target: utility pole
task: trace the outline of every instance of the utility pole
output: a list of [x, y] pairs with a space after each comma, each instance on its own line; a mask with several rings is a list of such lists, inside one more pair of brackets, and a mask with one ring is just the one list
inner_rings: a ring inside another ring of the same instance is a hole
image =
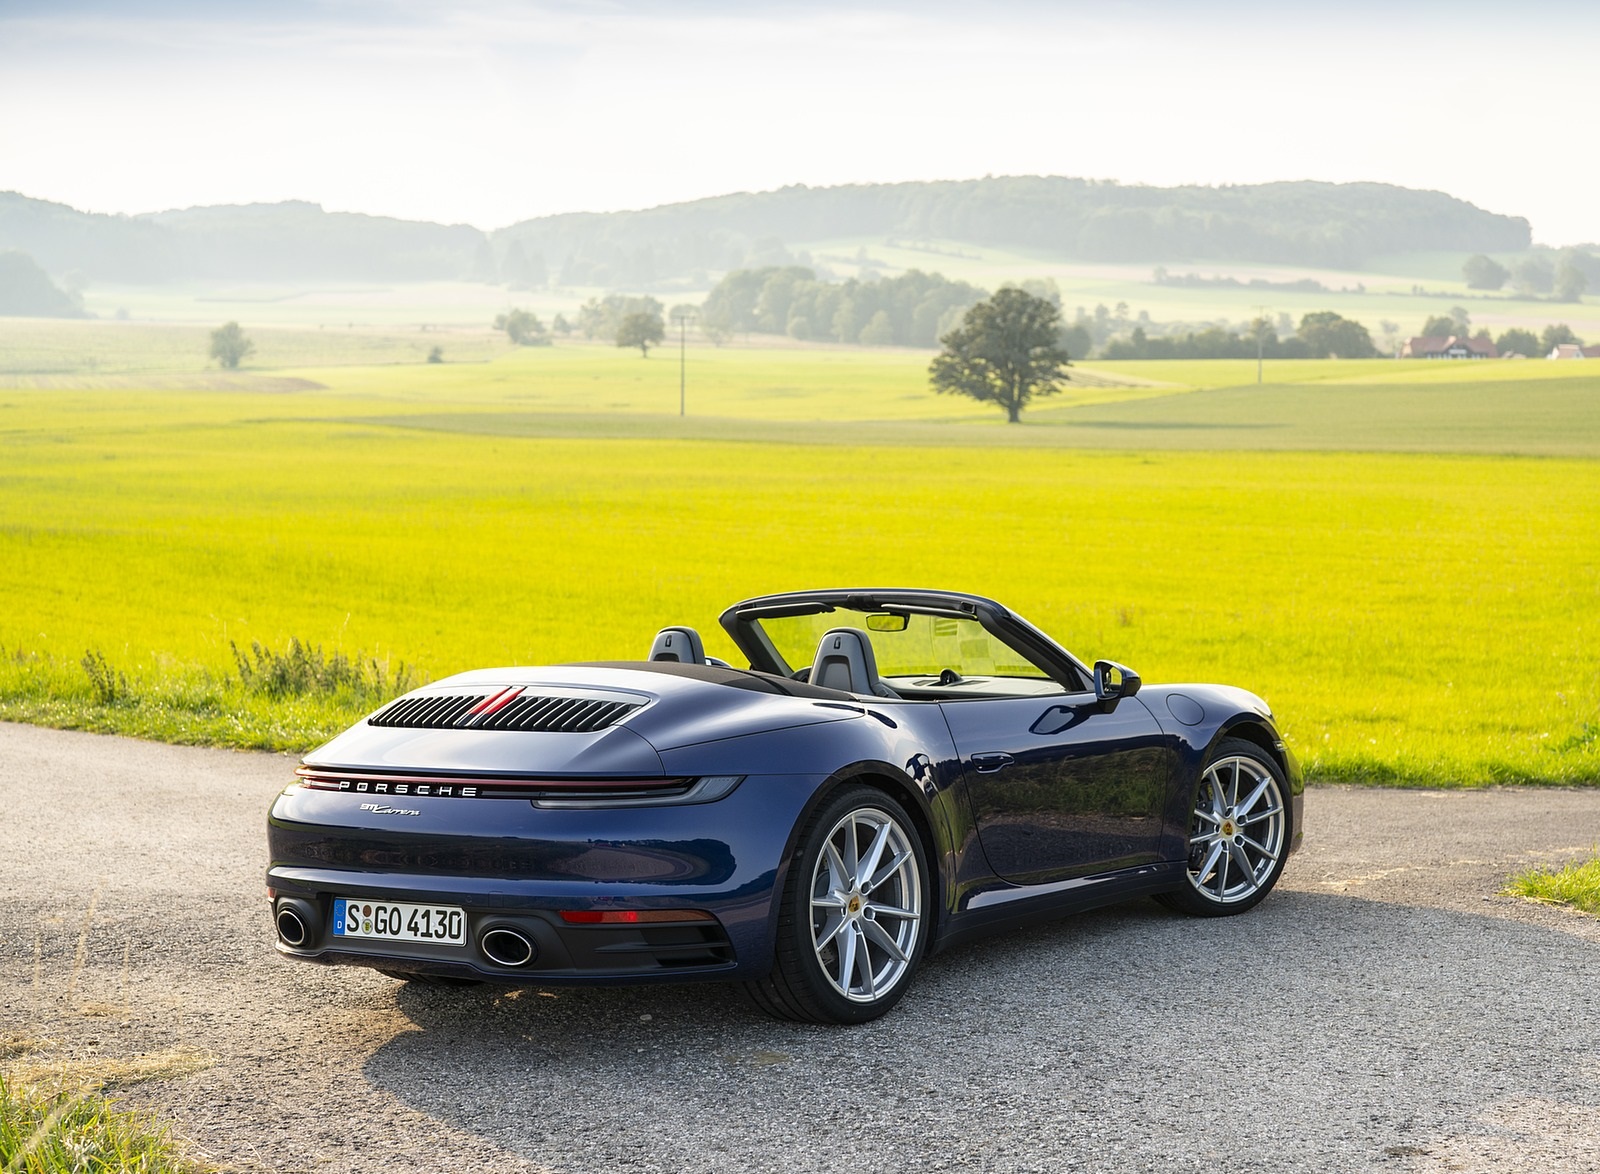
[[1258, 313], [1254, 328], [1254, 332], [1256, 336], [1258, 353], [1257, 358], [1257, 381], [1259, 387], [1263, 381], [1263, 367], [1264, 335], [1266, 322], [1267, 306], [1257, 306]]
[[693, 307], [685, 305], [674, 306], [671, 312], [671, 317], [680, 326], [680, 417], [686, 416], [686, 330], [688, 322], [697, 316]]

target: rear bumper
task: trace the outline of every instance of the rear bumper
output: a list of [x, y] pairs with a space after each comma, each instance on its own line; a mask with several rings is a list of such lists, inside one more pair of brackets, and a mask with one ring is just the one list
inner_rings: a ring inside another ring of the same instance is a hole
[[[730, 977], [737, 969], [733, 947], [721, 922], [712, 917], [631, 924], [567, 924], [556, 910], [486, 904], [481, 896], [413, 887], [388, 890], [332, 873], [309, 874], [301, 870], [275, 870], [268, 878], [275, 891], [274, 912], [292, 908], [308, 926], [308, 939], [300, 947], [277, 941], [278, 954], [293, 960], [514, 983], [622, 983]], [[460, 905], [465, 911], [466, 944], [388, 941], [337, 936], [329, 930], [336, 895], [377, 903], [387, 900]]]
[[[280, 933], [278, 953], [293, 960], [517, 983], [603, 984], [761, 977], [772, 965], [777, 904], [794, 829], [821, 780], [813, 776], [762, 775], [747, 777], [730, 795], [709, 804], [612, 810], [539, 808], [518, 799], [406, 798], [407, 808], [420, 814], [375, 817], [361, 808], [364, 797], [291, 786], [273, 805], [267, 828], [271, 862], [266, 878], [276, 913], [287, 905], [306, 924], [303, 939], [291, 945]], [[330, 928], [334, 900], [339, 897], [460, 907], [466, 915], [466, 945], [337, 937]], [[572, 924], [563, 913], [638, 911], [661, 917], [668, 911], [691, 911], [693, 917], [619, 924]], [[506, 965], [484, 948], [485, 936], [498, 929], [522, 936], [533, 956], [520, 965]]]

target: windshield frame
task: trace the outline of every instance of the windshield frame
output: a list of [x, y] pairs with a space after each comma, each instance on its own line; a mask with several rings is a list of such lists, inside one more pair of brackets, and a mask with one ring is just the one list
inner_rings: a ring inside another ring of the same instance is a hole
[[978, 596], [921, 589], [834, 589], [785, 593], [753, 598], [733, 605], [718, 618], [721, 625], [757, 670], [789, 676], [807, 665], [790, 666], [761, 624], [761, 619], [822, 614], [842, 608], [857, 612], [901, 612], [974, 620], [989, 634], [1070, 693], [1091, 691], [1093, 676], [1087, 666], [1034, 626], [993, 600]]

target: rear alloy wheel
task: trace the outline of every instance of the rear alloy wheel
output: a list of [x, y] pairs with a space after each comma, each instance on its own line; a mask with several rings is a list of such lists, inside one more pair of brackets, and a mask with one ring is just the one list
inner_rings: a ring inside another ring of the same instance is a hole
[[762, 1008], [780, 1017], [812, 1022], [861, 1023], [881, 1016], [903, 997], [924, 950], [927, 932], [925, 851], [914, 825], [902, 807], [885, 793], [866, 787], [849, 787], [825, 803], [808, 824], [785, 885], [775, 969], [771, 977], [747, 985], [750, 994]]
[[1167, 903], [1185, 912], [1202, 916], [1224, 916], [1243, 912], [1261, 901], [1275, 884], [1286, 862], [1289, 828], [1287, 789], [1281, 770], [1258, 745], [1238, 739], [1221, 741], [1201, 776], [1190, 818], [1187, 878], [1182, 889], [1167, 895]]

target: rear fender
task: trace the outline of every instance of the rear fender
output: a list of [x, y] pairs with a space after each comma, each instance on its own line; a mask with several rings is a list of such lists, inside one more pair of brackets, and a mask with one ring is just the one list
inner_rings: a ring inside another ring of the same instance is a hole
[[816, 789], [790, 831], [774, 888], [781, 900], [773, 903], [772, 936], [776, 941], [776, 923], [791, 866], [797, 854], [802, 830], [807, 827], [816, 811], [840, 788], [853, 784], [866, 785], [890, 795], [909, 813], [924, 847], [929, 866], [931, 890], [927, 895], [935, 923], [930, 927], [929, 948], [933, 949], [945, 931], [949, 914], [944, 896], [953, 890], [956, 862], [945, 806], [955, 797], [949, 787], [939, 788], [930, 779], [920, 784], [890, 762], [869, 760], [852, 764], [834, 773]]

